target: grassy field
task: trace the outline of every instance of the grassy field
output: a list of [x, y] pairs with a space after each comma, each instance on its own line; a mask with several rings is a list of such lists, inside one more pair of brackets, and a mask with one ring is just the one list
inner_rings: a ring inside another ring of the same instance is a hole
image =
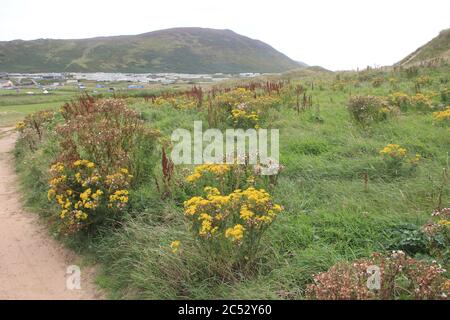
[[[450, 137], [447, 124], [437, 125], [433, 120], [432, 111], [443, 110], [449, 103], [449, 97], [440, 93], [449, 91], [449, 66], [422, 68], [413, 76], [403, 71], [375, 70], [356, 73], [318, 74], [300, 78], [290, 75], [289, 83], [279, 96], [279, 105], [268, 109], [261, 121], [261, 127], [280, 128], [280, 160], [284, 167], [275, 186], [268, 187], [275, 202], [283, 206], [284, 210], [263, 235], [257, 257], [250, 273], [235, 267], [219, 271], [214, 257], [209, 257], [189, 228], [190, 224], [183, 214], [183, 201], [194, 195], [188, 187], [175, 187], [171, 197], [163, 197], [153, 177], [132, 188], [128, 206], [117, 225], [103, 224], [94, 232], [82, 232], [70, 237], [59, 236], [67, 245], [84, 255], [88, 260], [99, 264], [101, 272], [97, 280], [111, 298], [173, 299], [181, 298], [198, 299], [222, 298], [243, 299], [303, 299], [314, 276], [340, 262], [370, 257], [371, 253], [401, 250], [421, 261], [436, 260], [448, 268], [448, 242], [444, 242], [443, 248], [430, 250], [421, 236], [422, 225], [432, 220], [431, 213], [436, 207], [448, 207], [450, 193], [443, 174], [443, 168], [448, 168]], [[51, 230], [55, 233], [55, 209], [47, 200], [48, 168], [60, 151], [53, 128], [62, 118], [57, 115], [46, 137], [37, 150], [29, 151], [22, 140], [16, 146], [17, 168], [22, 178], [27, 204], [51, 223]], [[347, 108], [349, 96], [370, 95], [385, 97], [401, 91], [413, 97], [419, 76], [428, 79], [419, 91], [428, 96], [434, 108], [423, 109], [393, 110], [386, 120], [363, 126], [352, 118]], [[194, 120], [208, 121], [206, 108], [177, 108], [166, 103], [160, 106], [140, 98], [127, 98], [128, 106], [137, 111], [148, 126], [159, 130], [167, 138], [175, 128], [192, 128]], [[30, 97], [23, 97], [23, 105], [0, 101], [0, 111], [8, 114], [1, 119], [0, 125], [9, 124], [27, 113], [43, 108], [56, 108], [61, 100], [30, 104]], [[406, 148], [409, 158], [419, 153], [422, 157], [416, 166], [405, 163], [394, 175], [378, 152], [391, 142]], [[312, 97], [312, 106], [297, 111], [293, 97], [297, 84], [302, 85]], [[159, 148], [155, 157], [152, 174], [157, 179], [162, 179]], [[181, 241], [181, 254], [172, 254], [169, 245], [176, 239]], [[181, 176], [192, 168], [179, 169], [174, 170]]]

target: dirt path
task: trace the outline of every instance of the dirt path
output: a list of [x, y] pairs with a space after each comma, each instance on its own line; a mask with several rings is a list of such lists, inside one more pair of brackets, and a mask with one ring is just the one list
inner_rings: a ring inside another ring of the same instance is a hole
[[81, 268], [81, 290], [66, 290], [66, 282], [70, 275], [66, 273], [68, 265], [76, 265], [80, 261], [74, 254], [69, 252], [48, 235], [46, 227], [40, 224], [36, 216], [24, 211], [21, 206], [20, 195], [17, 186], [17, 179], [14, 169], [12, 152], [16, 138], [16, 133], [3, 128], [0, 132], [0, 299], [98, 299], [102, 297], [92, 284], [93, 270], [88, 268]]

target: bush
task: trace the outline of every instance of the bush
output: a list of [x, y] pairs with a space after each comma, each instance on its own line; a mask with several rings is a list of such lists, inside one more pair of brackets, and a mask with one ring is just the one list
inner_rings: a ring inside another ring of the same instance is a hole
[[35, 151], [37, 148], [37, 146], [41, 141], [45, 132], [46, 127], [54, 118], [55, 112], [48, 110], [43, 110], [31, 114], [26, 116], [23, 121], [19, 121], [16, 125], [16, 129], [20, 134], [20, 139], [26, 143], [31, 151]]
[[[335, 265], [326, 272], [314, 276], [314, 283], [309, 285], [307, 289], [307, 298], [323, 300], [362, 299], [446, 299], [450, 293], [450, 281], [444, 276], [445, 270], [435, 262], [431, 263], [424, 262], [408, 257], [401, 251], [394, 251], [390, 254], [373, 254], [371, 258], [358, 260], [353, 262], [342, 262]], [[379, 288], [370, 286], [372, 270], [379, 270]]]
[[378, 97], [372, 96], [352, 96], [349, 100], [347, 105], [348, 109], [354, 120], [364, 126], [369, 124], [375, 122], [386, 120], [389, 114], [395, 110], [387, 106], [387, 102], [383, 99]]
[[389, 101], [392, 105], [397, 107], [401, 110], [403, 111], [407, 111], [411, 104], [411, 100], [409, 96], [405, 93], [398, 91], [396, 92], [395, 92], [389, 96]]
[[433, 116], [433, 123], [437, 125], [448, 126], [450, 126], [450, 106], [447, 106], [445, 110], [443, 111], [441, 111], [433, 112], [432, 118]]
[[[398, 174], [401, 168], [406, 161], [408, 156], [408, 152], [406, 148], [404, 148], [397, 144], [389, 144], [382, 149], [381, 149], [379, 153], [383, 158], [389, 172], [396, 174]], [[416, 154], [416, 155], [408, 160], [412, 167], [417, 166], [421, 158], [420, 154]]]
[[280, 205], [273, 203], [271, 196], [265, 189], [256, 187], [269, 183], [273, 183], [276, 176], [271, 176], [267, 182], [262, 176], [258, 175], [258, 166], [253, 169], [250, 165], [238, 164], [204, 164], [196, 167], [193, 173], [186, 178], [187, 182], [194, 185], [196, 191], [196, 195], [184, 202], [185, 216], [190, 222], [191, 228], [203, 250], [229, 267], [224, 269], [252, 266], [257, 256], [261, 238], [266, 229], [272, 224], [276, 217], [283, 209]]
[[275, 106], [280, 103], [279, 92], [276, 96], [269, 93], [262, 93], [259, 95], [254, 91], [244, 88], [235, 88], [235, 89], [222, 93], [215, 98], [215, 104], [216, 112], [210, 108], [209, 111], [210, 116], [215, 117], [209, 122], [216, 124], [220, 123], [222, 121], [228, 121], [229, 124], [236, 128], [240, 128], [244, 129], [251, 128], [259, 129], [262, 119], [270, 108]]
[[411, 102], [412, 104], [417, 110], [428, 111], [432, 110], [433, 106], [432, 105], [432, 100], [430, 94], [416, 93], [415, 95], [411, 97]]
[[96, 101], [93, 97], [83, 96], [79, 101], [65, 104], [62, 108], [61, 112], [65, 122], [57, 127], [57, 132], [61, 138], [61, 153], [58, 161], [69, 167], [78, 159], [85, 159], [94, 161], [100, 174], [104, 176], [116, 172], [121, 168], [127, 168], [137, 178], [133, 183], [138, 183], [149, 177], [155, 163], [147, 161], [152, 155], [156, 147], [156, 142], [160, 132], [146, 127], [136, 111], [128, 108], [121, 99], [106, 99]]
[[184, 203], [185, 211], [185, 216], [189, 219], [194, 235], [199, 241], [206, 254], [215, 256], [220, 259], [226, 264], [240, 266], [253, 263], [257, 254], [261, 238], [265, 230], [272, 224], [276, 217], [283, 209], [280, 205], [273, 203], [270, 194], [263, 189], [257, 189], [250, 187], [244, 190], [238, 189], [227, 195], [223, 195], [216, 187], [205, 187], [206, 196], [195, 196]]
[[61, 163], [57, 163], [51, 166], [50, 170], [51, 178], [49, 182], [50, 186], [48, 193], [48, 200], [56, 202], [60, 207], [61, 211], [57, 215], [55, 220], [59, 226], [59, 231], [66, 235], [76, 233], [88, 227], [94, 229], [108, 218], [113, 220], [117, 215], [117, 213], [123, 210], [128, 202], [129, 187], [132, 177], [126, 168], [122, 168], [118, 172], [111, 175], [102, 176], [97, 169], [95, 164], [87, 160], [76, 160], [70, 168]]
[[377, 77], [372, 80], [372, 86], [376, 88], [381, 86], [383, 84], [384, 80], [385, 79], [381, 77]]

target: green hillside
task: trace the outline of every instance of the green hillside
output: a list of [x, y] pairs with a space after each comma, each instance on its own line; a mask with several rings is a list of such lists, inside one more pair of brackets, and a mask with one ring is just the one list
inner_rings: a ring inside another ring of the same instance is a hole
[[397, 64], [400, 65], [407, 65], [419, 63], [423, 61], [439, 58], [450, 60], [450, 29], [447, 29], [440, 32], [439, 35], [406, 57]]
[[13, 72], [60, 72], [64, 71], [79, 72], [132, 72], [136, 73], [159, 72], [193, 73], [238, 72], [281, 72], [300, 67], [299, 64], [265, 43], [238, 34], [232, 31], [200, 28], [174, 28], [136, 35], [126, 36], [102, 37], [86, 39], [66, 40], [42, 39], [27, 41], [19, 40], [0, 42], [0, 71]]

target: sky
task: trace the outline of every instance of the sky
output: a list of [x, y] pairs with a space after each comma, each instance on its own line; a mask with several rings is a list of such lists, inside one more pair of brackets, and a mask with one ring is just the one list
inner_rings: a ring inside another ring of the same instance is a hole
[[202, 27], [222, 29], [230, 29], [240, 34], [263, 41], [295, 60], [302, 61], [310, 65], [319, 65], [332, 70], [345, 70], [375, 66], [390, 65], [398, 61], [434, 37], [442, 30], [450, 27], [450, 0], [269, 0], [81, 0], [73, 1], [51, 0], [0, 0], [0, 41], [19, 39], [28, 40], [42, 38], [56, 38], [60, 39], [83, 38], [102, 36], [138, 34], [173, 27]]

